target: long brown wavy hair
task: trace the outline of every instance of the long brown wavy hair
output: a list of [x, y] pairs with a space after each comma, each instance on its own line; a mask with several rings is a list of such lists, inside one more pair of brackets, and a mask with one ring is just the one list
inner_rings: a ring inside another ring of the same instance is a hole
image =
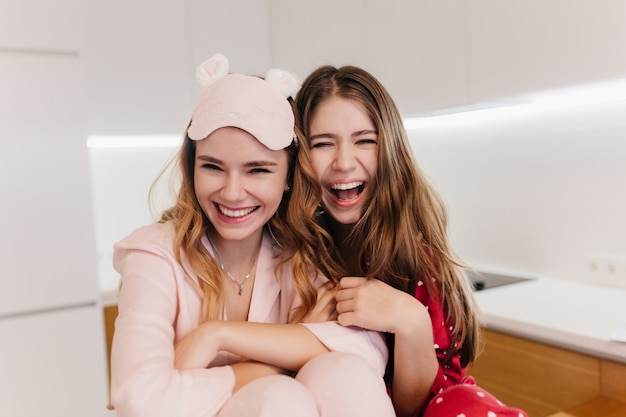
[[[439, 194], [415, 160], [400, 114], [390, 95], [377, 79], [365, 70], [354, 66], [335, 67], [321, 66], [308, 76], [296, 97], [298, 126], [304, 135], [301, 154], [308, 154], [310, 150], [308, 140], [310, 122], [318, 106], [327, 98], [335, 96], [356, 101], [364, 105], [378, 133], [378, 167], [371, 194], [360, 219], [352, 229], [348, 242], [360, 245], [359, 263], [362, 275], [379, 279], [398, 289], [412, 293], [419, 280], [425, 282], [430, 296], [440, 298], [444, 309], [453, 327], [451, 349], [447, 351], [448, 359], [457, 354], [461, 354], [461, 362], [464, 366], [474, 361], [479, 349], [479, 324], [471, 287], [462, 270], [463, 265], [452, 251], [447, 234], [447, 209]], [[337, 247], [329, 247], [330, 259], [336, 259], [343, 264]], [[322, 224], [329, 220], [322, 216], [318, 221]]]
[[[315, 305], [317, 294], [314, 278], [320, 273], [335, 281], [340, 273], [332, 264], [325, 259], [320, 247], [327, 245], [331, 240], [328, 234], [314, 222], [316, 190], [318, 185], [308, 161], [301, 165], [297, 162], [299, 145], [302, 141], [302, 136], [296, 127], [295, 132], [297, 139], [286, 149], [289, 161], [288, 182], [291, 190], [285, 193], [277, 211], [265, 226], [276, 244], [281, 248], [281, 258], [275, 269], [276, 275], [282, 266], [289, 262], [292, 270], [292, 278], [295, 289], [302, 302], [302, 306], [295, 316], [293, 321], [299, 321]], [[219, 265], [204, 245], [202, 239], [213, 227], [199, 204], [194, 191], [194, 175], [196, 142], [190, 139], [185, 131], [184, 141], [176, 157], [172, 162], [180, 174], [180, 183], [174, 205], [162, 213], [160, 222], [172, 221], [175, 225], [176, 233], [174, 248], [177, 260], [185, 269], [187, 277], [196, 288], [202, 299], [201, 321], [219, 319], [223, 304], [223, 282]], [[190, 270], [186, 270], [183, 256], [188, 263]], [[192, 277], [192, 271], [198, 279], [198, 284]], [[289, 102], [294, 110], [293, 100], [289, 98]]]

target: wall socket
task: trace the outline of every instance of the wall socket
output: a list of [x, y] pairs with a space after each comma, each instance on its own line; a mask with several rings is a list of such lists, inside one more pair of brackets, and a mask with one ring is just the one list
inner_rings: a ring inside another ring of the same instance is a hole
[[626, 256], [609, 254], [595, 253], [586, 253], [584, 256], [584, 263], [585, 275], [588, 280], [595, 284], [619, 287], [626, 288]]

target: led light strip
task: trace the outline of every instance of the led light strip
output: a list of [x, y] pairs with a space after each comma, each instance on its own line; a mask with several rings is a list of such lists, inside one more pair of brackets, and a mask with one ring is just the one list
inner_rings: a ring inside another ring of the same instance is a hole
[[505, 102], [490, 104], [484, 104], [480, 108], [476, 105], [440, 111], [439, 114], [427, 114], [408, 117], [403, 120], [405, 128], [409, 130], [430, 129], [442, 129], [463, 126], [494, 123], [519, 118], [525, 118], [547, 114], [553, 111], [569, 110], [583, 106], [591, 106], [622, 102], [626, 103], [626, 79], [615, 80], [565, 88], [550, 90], [529, 94], [521, 95]]
[[[445, 129], [475, 125], [481, 125], [542, 115], [555, 111], [572, 109], [584, 106], [590, 106], [622, 102], [626, 103], [626, 79], [619, 79], [610, 81], [601, 82], [522, 95], [506, 100], [493, 103], [480, 103], [473, 105], [447, 109], [404, 118], [403, 122], [406, 130], [435, 129]], [[87, 138], [87, 145], [90, 149], [107, 148], [143, 148], [178, 147], [182, 142], [181, 136], [177, 135], [92, 135]]]

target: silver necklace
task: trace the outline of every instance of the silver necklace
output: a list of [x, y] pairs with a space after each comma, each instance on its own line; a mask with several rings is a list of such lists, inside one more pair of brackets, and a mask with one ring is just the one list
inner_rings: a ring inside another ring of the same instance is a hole
[[252, 261], [250, 269], [241, 282], [237, 281], [234, 277], [230, 272], [226, 270], [220, 253], [217, 248], [208, 234], [207, 233], [207, 237], [211, 246], [216, 254], [220, 265], [220, 268], [233, 283], [238, 286], [238, 295], [242, 297], [243, 291], [243, 286], [250, 277], [255, 267], [258, 257], [260, 250], [261, 245], [259, 243], [259, 246]]

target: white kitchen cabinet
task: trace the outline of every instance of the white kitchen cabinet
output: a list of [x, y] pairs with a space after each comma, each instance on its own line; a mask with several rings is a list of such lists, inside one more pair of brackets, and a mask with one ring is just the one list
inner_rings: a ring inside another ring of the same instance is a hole
[[374, 0], [367, 0], [369, 33], [366, 68], [376, 74], [390, 92], [403, 113], [408, 114], [443, 108], [469, 104], [466, 56], [465, 6], [463, 1], [453, 0], [435, 1], [415, 0], [383, 2]]
[[157, 2], [147, 0], [89, 2], [86, 6], [85, 44], [89, 113], [89, 133], [94, 134], [182, 134], [187, 124], [200, 87], [194, 78], [197, 65], [218, 51], [229, 57], [231, 71], [265, 74], [271, 63], [269, 10], [266, 1], [237, 0], [226, 2], [198, 0], [168, 0]]
[[334, 65], [353, 64], [362, 66], [378, 77], [389, 90], [404, 114], [408, 114], [491, 101], [525, 92], [626, 76], [626, 0], [609, 0], [598, 2], [583, 0], [468, 0], [428, 1], [398, 0], [387, 2], [368, 0], [297, 2], [286, 0], [271, 0], [275, 63], [295, 70], [302, 78], [320, 64], [330, 63]]
[[317, 66], [325, 64], [342, 65], [346, 64], [367, 65], [369, 33], [368, 9], [365, 0], [347, 0], [339, 2], [331, 0], [323, 0], [312, 2], [281, 0], [271, 0], [271, 13], [274, 65], [287, 69], [303, 78]]
[[83, 16], [83, 2], [79, 0], [1, 0], [0, 5], [0, 51], [6, 50], [15, 51], [52, 51], [71, 54], [77, 54], [81, 47]]
[[93, 326], [103, 322], [101, 308], [94, 303], [80, 307], [51, 311], [44, 314], [29, 314], [16, 317], [0, 318], [0, 414], [9, 417], [96, 417], [105, 413], [107, 401], [106, 354], [102, 326]]
[[86, 141], [86, 125], [84, 69], [80, 47], [82, 40], [79, 28], [83, 22], [78, 2], [27, 1], [3, 1], [0, 6], [0, 66], [2, 74], [0, 82], [0, 193], [3, 199], [0, 208], [0, 397], [0, 415], [15, 417], [45, 416], [82, 417], [101, 415], [106, 406], [107, 386], [104, 329], [96, 277], [95, 243]]
[[192, 105], [191, 92], [193, 73], [189, 58], [189, 32], [185, 2], [177, 0], [160, 1], [138, 0], [126, 1], [114, 0], [105, 2], [91, 1], [86, 3], [85, 26], [85, 58], [87, 81], [87, 99], [89, 115], [88, 129], [91, 134], [181, 134], [186, 126]]
[[429, 1], [404, 1], [382, 2], [374, 0], [295, 2], [288, 0], [272, 0], [273, 47], [275, 64], [289, 69], [303, 78], [319, 65], [330, 64], [337, 66], [349, 64], [361, 66], [380, 79], [391, 94], [403, 113], [407, 114], [440, 108], [460, 105], [468, 103], [466, 71], [465, 30], [465, 13], [464, 2], [454, 1], [433, 2]]
[[49, 308], [95, 300], [98, 296], [95, 275], [95, 248], [88, 162], [85, 125], [83, 67], [78, 57], [59, 54], [0, 54], [0, 67], [4, 73], [0, 80], [0, 142], [3, 150], [0, 154], [0, 186], [4, 202], [0, 207], [0, 265], [0, 315]]
[[191, 52], [190, 61], [192, 65], [188, 78], [192, 84], [195, 98], [200, 89], [194, 77], [195, 67], [215, 53], [222, 53], [228, 58], [230, 71], [248, 74], [264, 75], [272, 65], [271, 37], [272, 33], [270, 14], [269, 0], [234, 0], [224, 1], [186, 0], [188, 9], [188, 21], [189, 45]]
[[626, 0], [604, 0], [600, 2], [584, 0], [535, 0], [513, 1], [491, 0], [469, 0], [467, 4], [469, 52], [468, 78], [470, 83], [470, 95], [474, 101], [483, 101], [525, 92], [584, 83], [599, 80], [626, 77]]

